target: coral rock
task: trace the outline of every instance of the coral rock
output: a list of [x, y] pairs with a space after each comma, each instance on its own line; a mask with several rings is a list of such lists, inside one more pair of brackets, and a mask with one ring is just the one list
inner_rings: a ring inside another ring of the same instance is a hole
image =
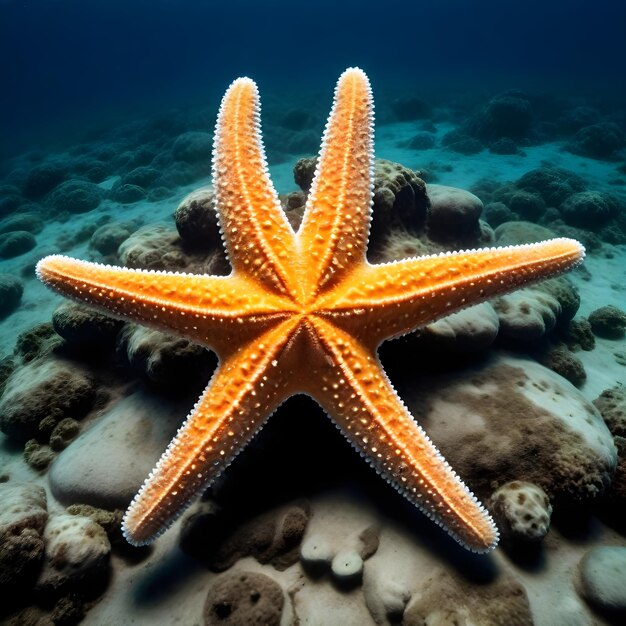
[[422, 374], [418, 380], [411, 379], [407, 405], [413, 414], [420, 415], [422, 424], [447, 460], [479, 495], [489, 497], [495, 488], [514, 480], [531, 482], [539, 486], [551, 497], [576, 499], [602, 494], [610, 483], [617, 461], [617, 456], [612, 436], [597, 410], [565, 379], [531, 360], [499, 356], [474, 366], [471, 370], [434, 377]]
[[490, 508], [494, 514], [500, 530], [507, 538], [527, 541], [540, 541], [548, 532], [552, 510], [549, 498], [541, 488], [534, 484], [522, 481], [513, 481], [503, 485], [492, 494]]
[[626, 330], [626, 312], [612, 305], [608, 305], [595, 310], [589, 315], [589, 322], [593, 331], [596, 336], [611, 339], [619, 339], [625, 336]]
[[15, 257], [27, 252], [36, 246], [36, 240], [32, 233], [25, 231], [13, 231], [0, 235], [0, 259], [7, 259]]
[[593, 403], [600, 412], [611, 433], [615, 436], [626, 437], [626, 386], [619, 385], [603, 391]]
[[103, 573], [108, 568], [111, 546], [105, 530], [90, 518], [63, 513], [50, 518], [44, 531], [45, 551], [44, 568], [36, 584], [41, 589], [60, 589], [71, 583], [86, 582]]
[[195, 248], [208, 251], [214, 251], [221, 250], [221, 238], [215, 206], [215, 195], [213, 189], [208, 187], [198, 189], [187, 195], [179, 204], [174, 214], [177, 229], [180, 236], [185, 243]]
[[253, 572], [237, 572], [233, 571], [220, 575], [213, 584], [207, 596], [204, 609], [204, 626], [242, 626], [246, 624], [261, 624], [265, 626], [280, 626], [285, 601], [282, 589], [273, 579], [264, 574]]
[[23, 284], [18, 278], [10, 274], [4, 273], [0, 273], [0, 319], [10, 314], [19, 306], [23, 292]]
[[[5, 434], [19, 441], [25, 441], [29, 439], [45, 437], [45, 430], [49, 434], [57, 423], [65, 417], [82, 418], [94, 404], [96, 387], [94, 382], [77, 367], [68, 362], [50, 358], [45, 360], [39, 360], [15, 370], [8, 380], [0, 402], [0, 427]], [[43, 425], [44, 420], [50, 424]]]
[[52, 320], [54, 330], [69, 343], [85, 347], [102, 346], [112, 346], [119, 331], [124, 323], [78, 303], [67, 301], [60, 304], [53, 313]]
[[23, 579], [34, 575], [44, 554], [43, 530], [48, 517], [46, 495], [44, 489], [34, 484], [0, 484], [0, 501], [2, 505], [0, 509], [0, 589], [5, 586], [19, 584]]

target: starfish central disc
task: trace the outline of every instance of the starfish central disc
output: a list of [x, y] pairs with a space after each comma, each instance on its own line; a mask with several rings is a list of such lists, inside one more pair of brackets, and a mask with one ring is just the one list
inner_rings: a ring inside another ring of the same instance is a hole
[[296, 234], [288, 223], [268, 174], [260, 130], [260, 104], [256, 84], [246, 77], [234, 81], [223, 98], [215, 128], [213, 174], [220, 226], [233, 273], [226, 277], [137, 270], [101, 265], [55, 255], [42, 259], [37, 266], [38, 278], [61, 294], [123, 318], [185, 337], [217, 351], [220, 365], [194, 408], [130, 505], [122, 524], [127, 541], [137, 545], [149, 543], [169, 526], [200, 491], [205, 490], [261, 428], [271, 413], [289, 396], [301, 392], [313, 397], [378, 473], [468, 549], [483, 552], [495, 547], [499, 534], [489, 514], [449, 466], [397, 396], [378, 359], [377, 350], [382, 341], [407, 332], [467, 306], [570, 269], [582, 260], [585, 251], [576, 240], [556, 239], [535, 244], [485, 249], [414, 258], [382, 265], [370, 265], [366, 259], [373, 189], [373, 100], [368, 78], [360, 69], [350, 68], [339, 78], [301, 228]]

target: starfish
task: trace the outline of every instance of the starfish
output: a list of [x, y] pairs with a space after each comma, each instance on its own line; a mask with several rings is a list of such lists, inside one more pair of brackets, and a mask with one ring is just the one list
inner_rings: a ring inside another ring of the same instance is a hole
[[402, 335], [464, 307], [568, 270], [583, 260], [584, 249], [577, 241], [561, 238], [533, 244], [447, 253], [371, 266], [366, 259], [373, 190], [373, 97], [367, 76], [359, 68], [349, 68], [339, 78], [301, 228], [296, 232], [290, 227], [269, 177], [260, 130], [260, 103], [257, 86], [248, 78], [239, 78], [230, 85], [221, 103], [214, 136], [213, 177], [219, 221], [232, 272], [228, 277], [118, 268], [55, 255], [45, 257], [37, 265], [37, 277], [59, 293], [117, 316], [182, 336], [216, 351], [220, 362], [208, 386], [128, 508], [123, 521], [124, 536], [134, 545], [148, 544], [168, 528], [192, 500], [214, 480], [262, 427], [272, 412], [289, 396], [303, 392], [317, 401], [365, 460], [403, 495], [471, 551], [486, 552], [498, 543], [498, 531], [490, 515], [448, 464], [396, 394], [378, 359], [377, 349], [384, 340]]

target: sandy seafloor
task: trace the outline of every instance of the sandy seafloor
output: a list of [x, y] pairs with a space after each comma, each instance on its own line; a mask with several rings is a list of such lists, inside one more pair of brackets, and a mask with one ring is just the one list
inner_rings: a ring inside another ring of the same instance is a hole
[[[591, 514], [577, 534], [553, 526], [545, 539], [541, 557], [528, 564], [514, 558], [500, 547], [488, 556], [465, 555], [443, 541], [427, 523], [418, 524], [416, 533], [407, 530], [407, 521], [397, 510], [383, 511], [375, 500], [378, 488], [370, 492], [368, 484], [346, 487], [343, 483], [337, 488], [319, 492], [309, 498], [310, 514], [304, 541], [318, 541], [335, 554], [343, 550], [353, 556], [356, 536], [369, 526], [379, 528], [379, 549], [364, 562], [363, 582], [345, 590], [329, 573], [312, 577], [298, 561], [282, 572], [247, 555], [236, 562], [235, 571], [264, 572], [280, 584], [286, 599], [281, 624], [292, 623], [296, 614], [300, 624], [374, 624], [372, 614], [384, 614], [381, 606], [422, 588], [428, 578], [439, 573], [476, 582], [485, 570], [489, 580], [510, 572], [525, 589], [535, 623], [542, 626], [606, 624], [611, 618], [592, 610], [575, 590], [576, 571], [582, 556], [595, 546], [626, 546], [626, 537]], [[122, 624], [200, 624], [207, 591], [217, 575], [204, 564], [179, 550], [179, 523], [155, 542], [153, 549], [136, 562], [114, 550], [111, 557], [111, 579], [103, 594], [86, 614], [82, 623], [95, 625]], [[413, 122], [381, 124], [376, 132], [376, 155], [418, 170], [434, 162], [449, 164], [449, 171], [439, 170], [436, 183], [469, 189], [479, 180], [510, 181], [546, 163], [578, 173], [598, 189], [615, 190], [615, 163], [565, 153], [560, 142], [524, 147], [524, 155], [502, 156], [484, 152], [467, 156], [441, 148], [418, 151], [396, 146], [416, 131]], [[154, 202], [142, 201], [122, 206], [105, 199], [96, 211], [75, 215], [65, 222], [49, 221], [37, 236], [37, 247], [23, 255], [0, 262], [0, 271], [24, 277], [24, 292], [20, 306], [0, 323], [0, 354], [10, 355], [17, 335], [39, 323], [48, 321], [61, 300], [23, 270], [44, 255], [57, 252], [57, 241], [107, 213], [119, 221], [162, 222], [173, 227], [172, 213], [181, 199], [191, 190], [211, 183], [208, 177], [182, 188], [172, 197]], [[613, 305], [626, 310], [626, 246], [605, 245], [597, 252], [587, 255], [583, 271], [576, 270], [569, 276], [580, 292], [581, 303], [577, 316], [586, 316], [599, 306]], [[595, 349], [576, 353], [583, 363], [588, 377], [579, 390], [591, 402], [604, 390], [626, 381], [626, 341], [597, 338]], [[51, 515], [64, 509], [49, 491], [47, 474], [34, 471], [22, 460], [22, 450], [0, 434], [0, 466], [9, 483], [36, 482], [48, 491], [48, 510]], [[293, 160], [269, 167], [275, 185], [282, 194], [296, 189], [292, 176]], [[87, 259], [92, 257], [87, 243], [63, 248], [63, 254]], [[451, 624], [444, 607], [433, 613], [429, 625]], [[453, 127], [446, 122], [435, 125], [438, 138]], [[481, 624], [469, 608], [466, 620], [454, 624]], [[100, 183], [103, 188], [112, 188], [115, 176]], [[307, 446], [306, 432], [294, 446]], [[325, 463], [324, 452], [319, 451], [319, 464]], [[88, 422], [88, 428], [97, 422], [97, 417]]]

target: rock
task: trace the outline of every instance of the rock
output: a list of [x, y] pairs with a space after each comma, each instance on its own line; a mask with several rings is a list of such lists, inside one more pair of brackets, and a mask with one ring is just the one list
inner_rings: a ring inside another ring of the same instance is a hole
[[111, 199], [115, 202], [122, 204], [131, 204], [142, 200], [146, 198], [146, 193], [144, 189], [138, 185], [126, 184], [120, 184], [112, 189], [111, 194]]
[[422, 589], [411, 598], [402, 617], [403, 626], [441, 625], [474, 624], [482, 626], [499, 626], [505, 624], [520, 626], [533, 626], [534, 622], [527, 595], [521, 583], [509, 575], [487, 585], [471, 584], [457, 575], [451, 575], [448, 571], [436, 570]]
[[513, 481], [503, 485], [492, 494], [490, 509], [494, 515], [500, 532], [509, 539], [534, 542], [542, 540], [549, 530], [552, 508], [548, 496], [541, 488], [534, 484], [522, 481]]
[[106, 533], [100, 525], [86, 517], [63, 513], [52, 516], [48, 521], [44, 532], [45, 550], [44, 568], [37, 582], [37, 588], [56, 591], [69, 585], [85, 584], [103, 574], [108, 569], [111, 546]]
[[468, 353], [482, 352], [488, 349], [496, 339], [499, 329], [499, 317], [490, 303], [485, 302], [462, 310], [452, 314], [425, 327], [421, 332], [429, 341], [434, 343], [434, 349], [453, 352]]
[[54, 189], [48, 197], [47, 201], [57, 212], [82, 213], [93, 210], [99, 206], [104, 196], [104, 191], [97, 185], [88, 181], [76, 180], [68, 180]]
[[337, 500], [340, 496], [334, 493], [316, 507], [316, 516], [312, 519], [300, 548], [300, 559], [304, 570], [316, 579], [328, 571], [338, 587], [346, 589], [360, 583], [363, 575], [365, 561], [376, 553], [379, 546], [380, 526], [372, 522], [370, 516], [353, 504], [342, 507], [342, 516], [333, 523], [333, 512], [338, 505]]
[[576, 387], [580, 387], [585, 381], [587, 377], [582, 361], [571, 352], [564, 346], [552, 346], [539, 356], [539, 362], [553, 371], [564, 377]]
[[217, 514], [213, 511], [192, 514], [183, 524], [181, 535], [181, 546], [184, 551], [196, 558], [202, 558], [213, 571], [224, 571], [230, 568], [239, 560], [248, 557], [252, 557], [262, 564], [270, 563], [277, 571], [283, 571], [298, 562], [300, 544], [306, 529], [310, 514], [308, 503], [301, 501], [280, 507], [243, 522], [230, 517], [227, 512]]
[[95, 400], [96, 384], [77, 367], [69, 362], [54, 358], [40, 359], [15, 370], [8, 379], [0, 403], [0, 427], [5, 434], [15, 440], [24, 442], [32, 438], [47, 440], [55, 425], [65, 417], [81, 418], [90, 410]]
[[80, 431], [80, 423], [76, 420], [72, 418], [64, 418], [55, 426], [50, 436], [49, 444], [51, 449], [56, 452], [59, 452], [66, 448], [77, 435]]
[[151, 187], [156, 180], [160, 177], [160, 172], [158, 169], [148, 166], [140, 166], [125, 174], [121, 179], [121, 184], [135, 185], [145, 189]]
[[189, 409], [188, 401], [178, 404], [161, 397], [136, 392], [110, 406], [89, 429], [84, 430], [58, 457], [51, 468], [48, 476], [52, 492], [59, 501], [66, 504], [82, 503], [105, 509], [126, 508], [181, 425], [181, 416]]
[[537, 342], [554, 329], [561, 312], [561, 306], [556, 298], [535, 288], [530, 287], [518, 290], [495, 299], [492, 303], [495, 310], [498, 315], [500, 326], [499, 339], [519, 345], [524, 345]]
[[208, 255], [204, 253], [194, 253], [184, 249], [183, 243], [177, 232], [161, 224], [154, 224], [140, 228], [121, 244], [118, 250], [118, 254], [122, 264], [132, 268], [177, 271], [185, 271], [195, 273], [204, 273], [224, 275], [230, 273], [230, 267], [225, 259], [224, 253], [220, 250]]
[[92, 349], [113, 347], [119, 330], [123, 327], [123, 322], [76, 302], [64, 301], [54, 311], [52, 317], [52, 323], [55, 331], [69, 343], [84, 349]]
[[47, 163], [32, 168], [25, 179], [23, 187], [23, 192], [26, 197], [33, 199], [37, 199], [41, 198], [65, 180], [68, 175], [67, 169], [57, 164]]
[[32, 483], [24, 484], [0, 483], [0, 539], [0, 588], [17, 587], [26, 579], [34, 578], [44, 553], [43, 531], [48, 518], [46, 494], [43, 488]]
[[483, 209], [483, 203], [477, 196], [465, 190], [447, 186], [434, 184], [428, 184], [427, 192], [430, 203], [430, 210], [428, 216], [428, 225], [431, 236], [441, 238], [454, 238], [460, 236], [474, 235], [479, 225], [479, 219]]
[[423, 100], [416, 97], [404, 97], [394, 100], [391, 104], [391, 108], [395, 116], [398, 121], [407, 121], [418, 120], [430, 117], [432, 114], [432, 108]]
[[14, 355], [20, 358], [25, 364], [51, 354], [63, 341], [55, 331], [51, 323], [41, 323], [19, 334], [17, 338], [14, 350]]
[[511, 210], [520, 215], [524, 219], [533, 221], [539, 219], [543, 214], [546, 208], [546, 203], [538, 193], [522, 190], [512, 193], [508, 201], [508, 205]]
[[485, 146], [478, 140], [463, 133], [460, 133], [456, 131], [452, 131], [443, 136], [441, 144], [451, 151], [466, 155], [467, 156], [477, 154], [483, 150]]
[[514, 155], [519, 154], [519, 150], [517, 144], [510, 138], [506, 137], [502, 137], [493, 142], [489, 147], [489, 151], [494, 154], [503, 155]]
[[360, 583], [362, 579], [364, 563], [362, 558], [358, 552], [354, 550], [345, 550], [336, 554], [331, 563], [331, 571], [335, 579], [341, 587], [351, 587]]
[[511, 211], [507, 205], [500, 201], [496, 202], [492, 202], [485, 205], [483, 212], [484, 217], [491, 227], [496, 228], [500, 225], [506, 222], [514, 222], [519, 220], [519, 215]]
[[24, 461], [36, 471], [43, 472], [47, 469], [54, 459], [56, 454], [47, 446], [42, 444], [34, 438], [25, 443], [24, 448]]
[[142, 326], [127, 325], [120, 335], [118, 346], [120, 350], [125, 351], [129, 364], [149, 381], [156, 384], [160, 389], [169, 389], [177, 392], [200, 384], [209, 379], [216, 364], [215, 356], [204, 347], [191, 341]]
[[92, 235], [90, 241], [90, 247], [96, 250], [105, 256], [112, 255], [116, 255], [119, 247], [131, 234], [131, 229], [128, 225], [118, 222], [106, 224], [98, 228]]
[[174, 214], [177, 230], [182, 240], [187, 244], [195, 248], [208, 251], [217, 250], [222, 251], [222, 243], [216, 208], [215, 195], [212, 188], [207, 187], [198, 189], [187, 195], [178, 206]]
[[206, 163], [208, 167], [211, 162], [213, 142], [210, 133], [195, 131], [189, 131], [178, 136], [173, 145], [172, 153], [175, 160], [182, 161], [192, 164], [199, 163]]
[[118, 541], [123, 538], [121, 531], [121, 525], [123, 517], [123, 511], [119, 509], [110, 511], [84, 504], [75, 504], [67, 507], [66, 512], [71, 515], [77, 515], [88, 518], [101, 526], [105, 530], [110, 541]]
[[595, 607], [610, 613], [615, 617], [619, 616], [626, 617], [626, 587], [624, 583], [626, 576], [626, 547], [618, 546], [601, 546], [589, 550], [582, 559], [579, 565], [579, 586], [581, 594], [587, 601]]
[[550, 370], [530, 360], [498, 355], [476, 365], [470, 370], [435, 376], [423, 375], [406, 383], [404, 397], [411, 414], [420, 416], [420, 423], [449, 463], [480, 497], [486, 499], [501, 485], [515, 480], [529, 482], [541, 487], [551, 499], [573, 500], [592, 497], [602, 493], [610, 483], [617, 459], [612, 437], [598, 412], [573, 385]]
[[405, 143], [405, 147], [414, 150], [420, 150], [429, 149], [434, 147], [436, 143], [435, 137], [432, 133], [426, 132], [420, 132], [415, 135]]
[[468, 126], [470, 134], [484, 141], [493, 141], [503, 138], [523, 139], [530, 134], [532, 122], [532, 110], [529, 100], [523, 93], [511, 91], [492, 98], [482, 112], [473, 119]]
[[604, 390], [593, 402], [596, 407], [600, 412], [611, 433], [616, 436], [626, 437], [626, 386], [619, 384], [614, 387]]
[[571, 351], [575, 351], [579, 350], [590, 351], [595, 348], [595, 340], [590, 323], [585, 317], [580, 319], [572, 320], [560, 330], [560, 337]]
[[26, 231], [34, 234], [38, 234], [43, 230], [44, 224], [43, 220], [36, 214], [27, 212], [9, 216], [0, 222], [0, 234], [16, 231]]
[[547, 206], [555, 206], [557, 207], [571, 195], [585, 190], [586, 184], [583, 178], [571, 172], [560, 168], [548, 167], [542, 167], [530, 171], [523, 175], [515, 184], [518, 188], [535, 192], [541, 196], [545, 202]]
[[576, 193], [568, 197], [564, 203], [560, 206], [560, 212], [565, 222], [573, 226], [589, 229], [596, 229], [604, 225], [618, 214], [619, 210], [619, 205], [615, 198], [608, 194], [594, 191], [585, 191]]
[[589, 322], [593, 331], [596, 336], [608, 339], [619, 339], [625, 336], [626, 329], [626, 312], [612, 305], [608, 305], [599, 308], [593, 311], [589, 316]]
[[23, 292], [23, 284], [21, 280], [11, 274], [5, 273], [0, 273], [0, 319], [5, 317], [12, 313], [20, 304]]
[[296, 233], [299, 229], [303, 218], [306, 201], [306, 194], [301, 191], [295, 191], [279, 196], [281, 205], [292, 228]]
[[572, 284], [566, 278], [560, 277], [541, 282], [534, 286], [521, 289], [497, 298], [492, 301], [493, 306], [499, 316], [500, 324], [499, 340], [512, 345], [522, 346], [538, 342], [557, 327], [565, 326], [575, 315], [580, 304], [580, 296]]
[[316, 156], [309, 158], [302, 158], [297, 161], [294, 167], [293, 173], [294, 175], [294, 182], [299, 186], [301, 190], [308, 194], [314, 177], [317, 160]]
[[265, 626], [280, 626], [285, 601], [282, 589], [273, 579], [262, 573], [239, 571], [232, 571], [220, 575], [213, 584], [208, 593], [204, 608], [204, 626], [243, 626], [247, 624], [261, 624]]
[[33, 234], [27, 231], [14, 231], [0, 235], [0, 259], [7, 259], [15, 257], [25, 253], [34, 248], [37, 242]]
[[370, 255], [376, 263], [384, 263], [399, 260], [406, 258], [424, 256], [441, 252], [443, 247], [431, 241], [423, 235], [418, 236], [410, 233], [403, 229], [392, 229], [381, 245], [375, 253]]
[[[397, 163], [381, 159], [375, 159], [373, 210], [370, 237], [370, 250], [381, 244], [392, 229], [401, 227], [414, 232], [424, 225], [429, 204], [425, 185], [417, 173]], [[294, 168], [294, 180], [304, 192], [308, 193], [312, 182], [317, 162], [317, 158], [299, 159]]]
[[370, 230], [370, 245], [376, 246], [393, 227], [402, 227], [413, 232], [419, 229], [424, 225], [429, 204], [425, 185], [416, 172], [394, 162], [382, 159], [375, 159], [372, 217], [372, 222]]
[[616, 152], [626, 146], [626, 137], [623, 131], [615, 123], [609, 122], [602, 122], [581, 128], [565, 147], [571, 152], [595, 159], [610, 159], [614, 157]]
[[507, 221], [497, 226], [495, 230], [495, 235], [497, 244], [502, 246], [509, 245], [516, 245], [548, 240], [556, 237], [555, 233], [547, 228], [531, 222], [523, 221]]

